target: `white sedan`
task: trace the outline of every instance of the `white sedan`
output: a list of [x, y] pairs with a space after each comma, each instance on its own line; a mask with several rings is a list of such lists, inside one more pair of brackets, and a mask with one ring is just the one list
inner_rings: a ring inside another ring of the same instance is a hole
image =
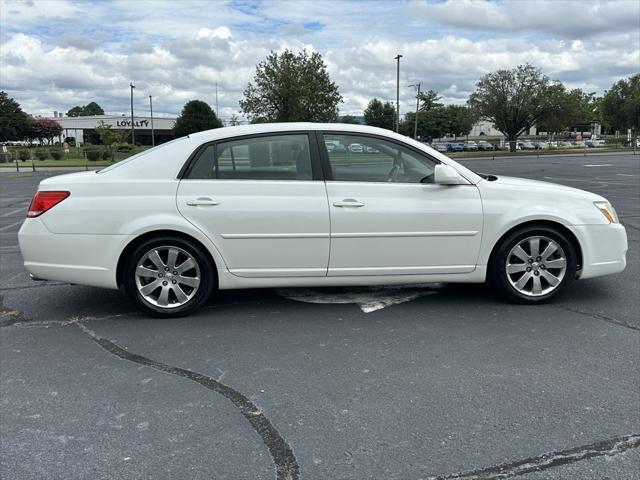
[[[151, 149], [99, 171], [56, 176], [42, 181], [18, 235], [25, 266], [33, 277], [107, 288], [123, 287], [142, 310], [157, 316], [183, 316], [205, 303], [215, 289], [270, 287], [309, 287], [437, 282], [489, 282], [507, 299], [524, 304], [548, 301], [576, 278], [588, 278], [622, 271], [626, 266], [627, 236], [611, 204], [601, 196], [566, 186], [515, 178], [477, 174], [424, 144], [386, 130], [355, 125], [291, 123], [228, 127], [193, 134]], [[326, 144], [361, 145], [377, 152], [358, 159], [327, 149]]]

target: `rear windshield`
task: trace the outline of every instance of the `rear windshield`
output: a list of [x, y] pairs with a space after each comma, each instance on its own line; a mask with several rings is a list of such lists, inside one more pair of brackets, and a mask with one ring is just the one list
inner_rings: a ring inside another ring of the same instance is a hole
[[95, 173], [101, 173], [110, 171], [122, 165], [144, 156], [150, 153], [155, 152], [167, 146], [184, 140], [189, 137], [181, 137], [143, 151], [136, 154], [107, 167], [99, 170]]

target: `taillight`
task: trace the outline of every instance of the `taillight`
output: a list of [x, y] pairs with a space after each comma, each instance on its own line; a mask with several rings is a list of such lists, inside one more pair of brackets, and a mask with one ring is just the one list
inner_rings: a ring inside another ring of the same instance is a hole
[[27, 217], [32, 218], [38, 217], [71, 195], [69, 191], [38, 191], [33, 198], [29, 207]]

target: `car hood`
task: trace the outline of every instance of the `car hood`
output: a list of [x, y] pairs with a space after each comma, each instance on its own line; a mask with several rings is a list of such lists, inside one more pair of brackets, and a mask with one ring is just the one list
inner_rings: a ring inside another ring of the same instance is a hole
[[521, 189], [533, 190], [542, 189], [552, 191], [555, 193], [566, 194], [577, 197], [583, 197], [595, 201], [605, 200], [604, 198], [594, 193], [572, 187], [554, 183], [516, 177], [502, 176], [498, 176], [496, 180], [492, 181], [491, 184], [498, 186], [513, 187]]

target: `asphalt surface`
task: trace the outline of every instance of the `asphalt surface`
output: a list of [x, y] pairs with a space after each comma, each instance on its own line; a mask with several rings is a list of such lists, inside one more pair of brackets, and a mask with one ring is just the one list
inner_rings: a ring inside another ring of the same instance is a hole
[[[532, 307], [503, 304], [487, 287], [475, 285], [441, 285], [388, 289], [253, 290], [221, 292], [202, 310], [186, 319], [155, 320], [138, 314], [122, 292], [64, 284], [32, 282], [22, 266], [16, 234], [36, 185], [46, 174], [0, 174], [1, 418], [0, 478], [13, 479], [156, 479], [161, 478], [280, 479], [492, 479], [516, 477], [526, 480], [558, 479], [629, 480], [640, 477], [640, 276], [640, 154], [464, 161], [476, 171], [551, 181], [590, 190], [606, 196], [617, 209], [629, 235], [628, 268], [623, 274], [577, 282], [553, 304]], [[379, 308], [402, 298], [408, 301]]]

